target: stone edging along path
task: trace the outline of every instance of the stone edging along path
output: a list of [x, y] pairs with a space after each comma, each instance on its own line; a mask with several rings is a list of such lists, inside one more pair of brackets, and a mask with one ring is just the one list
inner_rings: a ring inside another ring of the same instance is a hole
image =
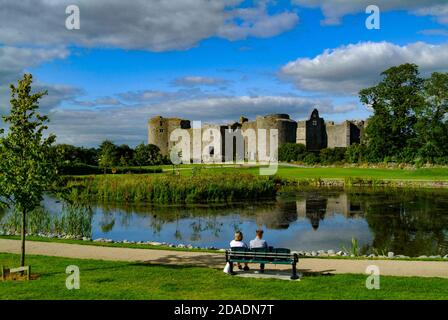
[[[165, 250], [120, 248], [46, 242], [27, 241], [27, 253], [30, 254], [72, 258], [136, 262], [143, 262], [152, 264], [185, 265], [218, 268], [223, 268], [225, 263], [223, 254]], [[448, 262], [436, 261], [412, 261], [368, 260], [324, 259], [307, 258], [299, 260], [298, 269], [305, 274], [322, 274], [326, 273], [339, 274], [349, 273], [364, 274], [367, 267], [373, 265], [379, 267], [381, 275], [396, 276], [439, 277], [448, 278]], [[14, 240], [0, 239], [0, 252], [7, 253], [20, 253], [20, 241]], [[270, 265], [266, 268], [281, 269], [289, 269], [289, 266]]]

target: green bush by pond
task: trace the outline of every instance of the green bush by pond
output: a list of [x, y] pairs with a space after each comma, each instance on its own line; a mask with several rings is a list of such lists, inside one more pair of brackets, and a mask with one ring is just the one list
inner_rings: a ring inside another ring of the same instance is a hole
[[66, 186], [72, 189], [71, 196], [75, 199], [81, 199], [91, 201], [134, 202], [165, 203], [223, 202], [228, 202], [251, 199], [270, 198], [275, 197], [277, 190], [276, 181], [272, 178], [256, 176], [249, 174], [213, 174], [209, 175], [188, 176], [174, 175], [154, 176], [124, 175], [118, 176], [106, 175], [70, 178]]

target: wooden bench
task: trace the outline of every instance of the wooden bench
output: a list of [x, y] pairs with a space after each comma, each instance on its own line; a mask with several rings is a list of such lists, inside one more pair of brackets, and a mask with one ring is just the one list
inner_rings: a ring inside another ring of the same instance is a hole
[[295, 253], [291, 253], [290, 249], [282, 248], [271, 248], [259, 248], [255, 249], [239, 248], [233, 248], [226, 250], [226, 262], [228, 262], [230, 266], [229, 274], [233, 275], [235, 274], [233, 270], [233, 263], [256, 263], [261, 265], [264, 271], [264, 264], [277, 264], [292, 265], [292, 272], [291, 279], [298, 279], [296, 264], [298, 263], [298, 255]]
[[3, 266], [1, 266], [1, 278], [0, 278], [3, 282], [10, 274], [15, 273], [22, 273], [26, 272], [27, 278], [27, 280], [30, 280], [31, 267], [29, 266], [27, 266], [15, 268], [10, 269]]

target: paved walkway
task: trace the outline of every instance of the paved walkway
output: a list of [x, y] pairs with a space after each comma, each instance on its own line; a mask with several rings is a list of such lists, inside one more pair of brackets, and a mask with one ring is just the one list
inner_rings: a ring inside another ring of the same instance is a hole
[[[169, 264], [202, 266], [220, 268], [224, 268], [224, 254], [163, 250], [122, 248], [46, 242], [27, 241], [27, 253], [31, 254], [72, 258], [120, 261], [136, 261], [154, 264]], [[448, 262], [378, 260], [359, 260], [306, 258], [299, 261], [298, 270], [306, 275], [331, 273], [336, 274], [346, 273], [365, 274], [366, 266], [375, 265], [380, 268], [381, 275], [402, 276], [439, 277], [448, 278]], [[0, 239], [0, 252], [15, 253], [20, 253], [20, 241]], [[275, 265], [267, 265], [267, 269], [289, 269], [289, 266]]]

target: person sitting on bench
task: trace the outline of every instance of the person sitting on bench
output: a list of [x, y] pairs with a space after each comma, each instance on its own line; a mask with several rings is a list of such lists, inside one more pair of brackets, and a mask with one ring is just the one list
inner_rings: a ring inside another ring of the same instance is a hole
[[[235, 232], [234, 238], [235, 239], [230, 242], [230, 247], [233, 248], [237, 248], [235, 247], [242, 248], [248, 248], [247, 244], [243, 242], [243, 235], [241, 231], [236, 231], [238, 232]], [[249, 269], [248, 265], [246, 262], [244, 265], [244, 269], [238, 261], [237, 265], [240, 270], [243, 269], [244, 271], [248, 271]]]
[[[256, 235], [255, 239], [251, 240], [250, 243], [250, 249], [266, 249], [269, 247], [268, 246], [267, 242], [263, 239], [262, 239], [264, 231], [262, 229], [258, 229], [257, 231], [256, 229]], [[263, 273], [264, 271], [264, 267], [265, 267], [264, 263], [261, 263], [260, 266], [260, 273]]]

